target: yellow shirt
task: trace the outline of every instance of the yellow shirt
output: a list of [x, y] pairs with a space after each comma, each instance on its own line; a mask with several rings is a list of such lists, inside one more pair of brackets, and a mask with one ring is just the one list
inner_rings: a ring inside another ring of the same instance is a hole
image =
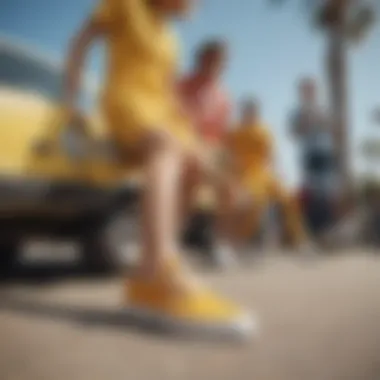
[[273, 148], [272, 137], [267, 127], [260, 123], [250, 125], [239, 125], [231, 132], [227, 138], [227, 147], [239, 173], [243, 174], [247, 174], [252, 171], [257, 171], [257, 169], [266, 169], [270, 163]]
[[171, 82], [176, 75], [177, 65], [177, 41], [166, 20], [149, 8], [147, 0], [102, 0], [93, 15], [93, 20], [106, 28], [107, 68], [103, 97], [103, 104], [106, 115], [113, 117], [113, 124], [119, 124], [123, 127], [112, 125], [112, 128], [125, 128], [136, 129], [144, 127], [158, 127], [179, 128], [187, 123], [180, 113], [171, 86]]

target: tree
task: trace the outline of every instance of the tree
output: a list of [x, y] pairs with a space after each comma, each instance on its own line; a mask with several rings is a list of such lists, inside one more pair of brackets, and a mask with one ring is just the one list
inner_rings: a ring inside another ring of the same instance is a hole
[[[348, 111], [347, 70], [347, 52], [349, 47], [363, 40], [367, 35], [374, 23], [376, 13], [379, 9], [380, 2], [376, 0], [298, 0], [306, 7], [307, 13], [318, 29], [326, 34], [326, 50], [325, 65], [329, 96], [329, 103], [333, 117], [335, 136], [335, 148], [338, 154], [338, 162], [342, 187], [346, 188], [351, 185], [349, 155], [349, 134]], [[280, 5], [289, 2], [289, 0], [270, 0], [272, 4]]]

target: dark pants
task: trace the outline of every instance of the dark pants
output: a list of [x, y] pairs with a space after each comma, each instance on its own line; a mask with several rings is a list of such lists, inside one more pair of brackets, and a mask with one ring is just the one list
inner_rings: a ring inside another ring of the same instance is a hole
[[309, 230], [314, 234], [319, 234], [332, 225], [334, 221], [334, 206], [332, 200], [326, 195], [322, 196], [311, 196], [304, 206], [305, 221]]

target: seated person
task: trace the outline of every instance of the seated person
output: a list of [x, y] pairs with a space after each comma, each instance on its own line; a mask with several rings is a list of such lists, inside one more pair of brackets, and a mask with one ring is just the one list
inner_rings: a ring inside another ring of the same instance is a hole
[[[210, 164], [216, 160], [220, 149], [223, 144], [230, 118], [231, 108], [228, 93], [224, 88], [222, 82], [222, 78], [227, 58], [227, 48], [224, 42], [219, 40], [210, 40], [201, 44], [196, 53], [195, 58], [194, 66], [191, 72], [185, 75], [179, 80], [178, 87], [180, 97], [185, 111], [193, 122], [194, 129], [200, 140], [204, 146], [204, 150], [208, 157]], [[189, 209], [193, 204], [194, 199], [197, 199], [196, 195], [201, 195], [198, 191], [203, 179], [199, 170], [193, 165], [188, 165], [184, 177], [182, 207], [183, 217], [186, 218], [189, 213]], [[201, 190], [207, 190], [204, 186]]]
[[192, 119], [196, 131], [204, 142], [209, 146], [220, 145], [225, 135], [229, 121], [231, 108], [228, 94], [224, 88], [222, 82], [222, 78], [227, 58], [227, 49], [224, 41], [212, 40], [202, 44], [197, 51], [193, 71], [183, 77], [179, 82], [179, 92], [185, 108]]
[[[223, 236], [229, 236], [230, 243], [239, 244], [261, 225], [261, 221], [271, 204], [275, 203], [280, 205], [285, 215], [285, 224], [294, 244], [300, 244], [306, 241], [306, 235], [302, 221], [301, 215], [294, 197], [285, 190], [274, 174], [272, 166], [272, 138], [268, 129], [261, 120], [259, 106], [255, 101], [249, 100], [243, 104], [240, 123], [228, 134], [226, 141], [226, 147], [229, 157], [229, 169], [231, 177], [231, 182], [229, 192], [225, 194], [224, 203], [219, 206], [224, 215], [220, 220], [220, 230], [223, 231]], [[223, 242], [224, 246], [228, 246], [228, 242]]]
[[181, 249], [178, 245], [177, 201], [180, 193], [180, 180], [187, 162], [192, 162], [203, 168], [204, 162], [197, 138], [188, 119], [181, 110], [172, 84], [176, 74], [177, 63], [176, 52], [176, 40], [169, 27], [169, 20], [185, 14], [192, 0], [158, 0], [154, 1], [134, 0], [102, 0], [75, 41], [69, 57], [66, 84], [66, 107], [69, 113], [75, 115], [81, 70], [86, 52], [93, 41], [101, 38], [105, 40], [109, 62], [101, 104], [110, 134], [121, 149], [134, 154], [135, 164], [142, 169], [144, 176], [142, 219], [141, 261], [133, 277], [126, 281], [124, 306], [131, 312], [145, 319], [163, 324], [167, 327], [192, 325], [201, 329], [215, 331], [215, 326], [221, 331], [228, 330], [238, 334], [250, 332], [250, 316], [247, 325], [246, 313], [237, 305], [203, 288], [186, 272], [179, 255]]

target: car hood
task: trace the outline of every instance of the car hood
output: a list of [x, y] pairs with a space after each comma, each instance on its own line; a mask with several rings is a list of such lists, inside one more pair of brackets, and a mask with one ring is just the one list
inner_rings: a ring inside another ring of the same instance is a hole
[[12, 171], [25, 164], [26, 159], [32, 143], [41, 133], [46, 126], [54, 110], [54, 105], [50, 102], [37, 94], [24, 92], [8, 88], [0, 87], [0, 112], [1, 116], [0, 123], [0, 165], [1, 175], [5, 171]]

